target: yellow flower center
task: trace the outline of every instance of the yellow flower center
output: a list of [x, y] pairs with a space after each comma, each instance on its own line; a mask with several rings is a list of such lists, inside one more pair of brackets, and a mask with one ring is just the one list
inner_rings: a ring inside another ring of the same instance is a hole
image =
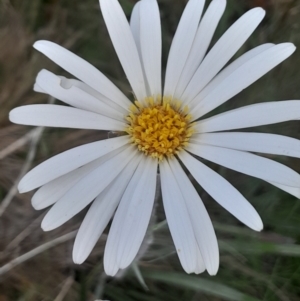
[[129, 116], [127, 116], [127, 121], [129, 122], [129, 126], [126, 131], [132, 138], [132, 142], [137, 145], [138, 149], [148, 155], [161, 160], [166, 156], [171, 157], [176, 154], [186, 146], [190, 138], [193, 133], [192, 124], [190, 123], [191, 117], [188, 113], [188, 107], [181, 109], [181, 104], [180, 102], [167, 97], [155, 99], [152, 97], [144, 99], [144, 105], [137, 101], [131, 107]]

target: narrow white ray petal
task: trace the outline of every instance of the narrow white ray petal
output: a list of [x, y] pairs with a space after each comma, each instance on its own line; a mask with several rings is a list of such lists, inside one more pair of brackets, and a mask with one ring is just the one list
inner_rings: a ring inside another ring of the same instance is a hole
[[52, 42], [48, 41], [41, 40], [34, 43], [33, 47], [42, 53], [58, 65], [91, 87], [122, 107], [127, 110], [131, 103], [127, 97], [105, 76], [98, 70], [92, 65], [68, 50]]
[[35, 126], [58, 127], [69, 128], [102, 130], [123, 131], [126, 126], [124, 122], [119, 121], [105, 116], [75, 108], [58, 105], [44, 104], [39, 105], [28, 105], [19, 107], [12, 110], [9, 115], [10, 121], [19, 124]]
[[260, 8], [254, 8], [246, 13], [233, 24], [223, 35], [209, 52], [196, 72], [183, 94], [182, 98], [188, 102], [192, 100], [213, 78], [225, 65], [245, 42], [257, 27], [264, 17], [266, 12]]
[[201, 21], [198, 29], [191, 49], [186, 62], [176, 89], [174, 96], [175, 98], [180, 99], [183, 93], [191, 79], [195, 73], [200, 64], [203, 59], [208, 48], [216, 28], [224, 12], [226, 5], [226, 0], [213, 0], [210, 4], [205, 13]]
[[123, 136], [95, 142], [79, 146], [59, 154], [45, 161], [34, 168], [25, 175], [20, 182], [18, 188], [21, 193], [29, 191], [45, 184], [84, 165], [121, 147], [129, 143], [129, 140], [127, 136]]
[[116, 178], [96, 199], [91, 206], [80, 227], [76, 237], [73, 249], [73, 261], [78, 264], [84, 262], [91, 252], [104, 230], [116, 209], [125, 190], [141, 158], [141, 155], [136, 155]]
[[72, 84], [72, 81], [59, 77], [52, 73], [46, 70], [41, 70], [36, 79], [37, 84], [47, 93], [52, 96], [74, 107], [103, 115], [117, 120], [124, 121], [124, 115], [121, 113], [113, 109], [104, 103], [100, 101], [92, 95]]
[[124, 227], [125, 219], [127, 211], [127, 207], [130, 201], [131, 196], [134, 195], [135, 191], [138, 187], [138, 183], [143, 174], [144, 170], [143, 170], [146, 163], [146, 158], [141, 154], [141, 158], [139, 162], [139, 165], [130, 181], [129, 185], [126, 187], [126, 191], [121, 200], [120, 205], [118, 208], [110, 229], [105, 248], [104, 257], [104, 267], [105, 271], [108, 275], [113, 276], [117, 273], [120, 268], [120, 265], [118, 259], [118, 252], [119, 242], [121, 238], [122, 227]]
[[190, 152], [205, 159], [242, 173], [268, 181], [288, 186], [299, 187], [300, 189], [300, 175], [290, 168], [282, 164], [267, 158], [261, 157], [257, 155], [250, 153], [226, 148], [207, 145], [195, 144], [190, 143], [186, 149]]
[[169, 96], [173, 96], [178, 82], [187, 59], [195, 37], [199, 23], [200, 18], [202, 13], [204, 4], [204, 0], [190, 0], [187, 4], [181, 18], [174, 37], [172, 43], [169, 54], [166, 70], [164, 93], [164, 95]]
[[[133, 185], [135, 189], [133, 194], [128, 194], [127, 191], [131, 191], [130, 186], [125, 192], [122, 198], [120, 206], [126, 206], [126, 213], [123, 217], [123, 225], [121, 228], [120, 238], [117, 250], [117, 260], [121, 269], [125, 268], [131, 264], [139, 250], [145, 235], [150, 219], [152, 212], [156, 189], [157, 169], [158, 161], [150, 157], [145, 158], [145, 164], [142, 168], [143, 172], [139, 178], [134, 180], [135, 174], [128, 186]], [[118, 211], [116, 214], [116, 219], [117, 217]]]
[[141, 51], [140, 32], [140, 20], [141, 18], [140, 13], [140, 9], [141, 1], [140, 1], [135, 4], [131, 14], [130, 21], [130, 27], [135, 43], [140, 56], [141, 59]]
[[35, 210], [40, 210], [45, 208], [55, 203], [73, 186], [83, 177], [100, 165], [98, 165], [94, 161], [86, 165], [56, 179], [46, 184], [39, 189], [37, 191], [33, 196], [31, 201], [32, 205]]
[[156, 96], [162, 94], [161, 87], [161, 66], [162, 46], [161, 29], [159, 9], [158, 5], [156, 0], [142, 0], [140, 7], [140, 35], [141, 51], [141, 55], [146, 76], [150, 91], [151, 96]]
[[48, 212], [44, 218], [41, 225], [44, 231], [49, 231], [58, 227], [66, 222], [83, 209], [97, 197], [120, 173], [137, 152], [133, 146], [125, 146], [123, 151], [114, 157], [104, 163], [82, 179], [74, 186], [57, 202], [53, 206]]
[[221, 131], [252, 127], [283, 122], [291, 120], [296, 120], [300, 119], [300, 100], [288, 100], [284, 101], [268, 102], [250, 105], [222, 113], [212, 117], [196, 122], [194, 128], [196, 133], [201, 133]]
[[196, 240], [206, 268], [210, 275], [214, 275], [217, 273], [219, 266], [219, 252], [217, 240], [212, 223], [199, 195], [194, 187], [183, 170], [178, 161], [175, 159], [173, 160], [169, 160], [169, 163], [178, 186], [184, 198], [194, 232]]
[[294, 196], [299, 199], [300, 199], [300, 188], [296, 187], [292, 187], [279, 184], [272, 182], [268, 182], [271, 184], [288, 193]]
[[177, 253], [183, 268], [187, 273], [191, 273], [195, 271], [198, 263], [197, 260], [197, 250], [198, 246], [196, 242], [192, 224], [184, 199], [168, 163], [167, 160], [163, 160], [160, 164], [161, 185], [164, 208], [172, 238], [174, 242]]
[[250, 50], [238, 58], [228, 66], [221, 71], [199, 94], [193, 99], [189, 105], [190, 108], [194, 108], [198, 103], [208, 95], [214, 91], [222, 82], [225, 79], [233, 72], [253, 58], [259, 54], [276, 45], [271, 43], [267, 43], [262, 45], [261, 45], [254, 48]]
[[69, 87], [74, 86], [93, 96], [95, 98], [104, 103], [113, 109], [120, 113], [124, 115], [128, 115], [129, 108], [128, 106], [126, 110], [115, 102], [114, 102], [106, 97], [100, 93], [83, 82], [75, 79], [68, 79], [62, 76], [58, 76], [62, 79], [61, 83], [65, 88]]
[[[151, 95], [145, 71], [144, 62], [143, 62], [141, 46], [141, 1], [140, 1], [135, 4], [135, 5], [132, 12], [130, 22], [130, 26], [133, 37], [137, 48], [142, 67], [143, 75], [146, 87], [147, 93], [147, 95]], [[143, 101], [140, 101], [144, 104], [147, 104]]]
[[149, 221], [152, 212], [155, 193], [157, 166], [157, 161], [149, 157], [142, 159], [135, 173], [129, 183], [119, 205], [110, 230], [106, 246], [104, 258], [104, 264], [105, 270], [109, 275], [113, 275], [120, 269], [124, 269], [132, 262], [138, 251], [145, 235]]
[[43, 94], [47, 93], [36, 83], [35, 82], [33, 89], [34, 91], [40, 93], [45, 93]]
[[43, 209], [55, 203], [72, 187], [80, 180], [92, 171], [111, 158], [115, 156], [122, 151], [122, 148], [119, 148], [87, 164], [53, 180], [46, 184], [36, 191], [32, 198], [31, 202], [34, 209], [38, 210]]
[[191, 173], [198, 183], [202, 186], [204, 190], [222, 206], [233, 215], [242, 222], [246, 225], [254, 230], [259, 231], [263, 230], [263, 225], [261, 219], [256, 211], [250, 203], [226, 180], [217, 173], [196, 159], [186, 152], [184, 151], [179, 153], [179, 157], [183, 163]]
[[129, 81], [134, 93], [137, 99], [142, 101], [146, 96], [146, 86], [144, 80], [141, 63], [139, 57], [136, 45], [132, 34], [130, 28], [129, 24], [120, 5], [117, 0], [100, 0], [100, 5], [103, 17], [105, 21], [108, 31], [116, 52], [123, 68]]
[[216, 133], [196, 134], [192, 136], [191, 142], [197, 144], [204, 144], [245, 151], [282, 155], [300, 158], [300, 140], [293, 138], [285, 136], [273, 134], [260, 133], [238, 132], [228, 132], [224, 133]]
[[296, 49], [294, 45], [290, 43], [284, 43], [272, 47], [266, 50], [254, 57], [238, 68], [228, 76], [208, 95], [203, 99], [199, 100], [197, 106], [191, 110], [190, 114], [192, 115], [194, 120], [206, 114], [240, 92], [257, 80], [291, 55]]
[[206, 270], [204, 262], [200, 251], [198, 245], [197, 248], [197, 262], [194, 272], [196, 273], [194, 274], [199, 274], [204, 272]]

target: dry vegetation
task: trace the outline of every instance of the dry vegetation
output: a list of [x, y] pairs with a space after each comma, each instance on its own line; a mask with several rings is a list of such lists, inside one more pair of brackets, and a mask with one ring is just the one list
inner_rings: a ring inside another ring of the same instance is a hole
[[[36, 74], [40, 69], [45, 68], [60, 74], [65, 73], [31, 47], [35, 40], [47, 39], [58, 43], [86, 59], [106, 74], [125, 92], [130, 96], [130, 90], [108, 37], [99, 9], [97, 0], [0, 0], [0, 223], [0, 268], [0, 301], [69, 301], [88, 301], [100, 298], [116, 301], [143, 301], [208, 300], [212, 301], [235, 300], [295, 301], [300, 299], [300, 204], [298, 200], [265, 183], [236, 173], [212, 164], [209, 165], [222, 174], [242, 192], [258, 210], [265, 224], [265, 230], [261, 233], [255, 233], [240, 224], [220, 207], [199, 187], [199, 192], [203, 199], [215, 225], [221, 248], [221, 267], [218, 275], [212, 279], [205, 274], [197, 277], [184, 274], [180, 266], [165, 221], [160, 198], [158, 198], [150, 228], [138, 259], [134, 265], [115, 279], [107, 278], [103, 272], [102, 258], [106, 235], [103, 235], [89, 259], [81, 267], [72, 263], [71, 256], [74, 234], [83, 216], [83, 212], [55, 231], [44, 233], [40, 228], [40, 222], [46, 211], [35, 212], [30, 203], [31, 193], [21, 195], [16, 192], [17, 180], [31, 167], [53, 155], [75, 146], [107, 137], [108, 133], [103, 132], [76, 130], [36, 129], [11, 124], [8, 120], [8, 112], [14, 107], [31, 103], [45, 103], [53, 101], [43, 94], [33, 93], [32, 88]], [[239, 53], [266, 42], [280, 43], [288, 40], [300, 47], [300, 0], [228, 0], [228, 8], [215, 35], [215, 41], [233, 21], [249, 8], [259, 5], [267, 9], [267, 16], [262, 24]], [[298, 50], [292, 57], [242, 93], [221, 107], [219, 111], [247, 104], [271, 100], [300, 99], [300, 51]], [[165, 63], [170, 43], [185, 2], [184, 0], [159, 0], [163, 27], [164, 46], [163, 59]], [[299, 121], [282, 124], [256, 129], [261, 131], [282, 133], [300, 139]], [[275, 158], [300, 172], [300, 159]], [[119, 0], [128, 16], [136, 0]]]

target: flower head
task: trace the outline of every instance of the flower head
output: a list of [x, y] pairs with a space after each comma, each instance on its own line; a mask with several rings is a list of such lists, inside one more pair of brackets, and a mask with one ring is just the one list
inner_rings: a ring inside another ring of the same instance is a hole
[[206, 270], [212, 275], [216, 274], [219, 266], [219, 254], [216, 236], [209, 216], [199, 196], [181, 165], [182, 163], [195, 179], [216, 201], [247, 226], [257, 231], [262, 230], [263, 224], [257, 212], [229, 182], [196, 158], [200, 157], [229, 168], [264, 180], [283, 190], [300, 198], [300, 176], [293, 170], [279, 163], [252, 153], [256, 152], [300, 157], [300, 142], [295, 139], [273, 134], [226, 131], [286, 121], [300, 118], [300, 100], [290, 100], [264, 103], [246, 106], [207, 118], [202, 117], [240, 92], [287, 58], [296, 50], [293, 44], [263, 44], [249, 51], [227, 66], [226, 65], [248, 38], [263, 19], [265, 12], [260, 8], [251, 9], [233, 24], [206, 54], [213, 35], [225, 8], [226, 0], [213, 0], [201, 18], [205, 0], [191, 0], [187, 3], [172, 43], [168, 59], [163, 90], [161, 78], [161, 33], [159, 11], [156, 0], [142, 0], [135, 5], [129, 25], [117, 0], [100, 0], [100, 7], [113, 44], [132, 89], [134, 97], [133, 103], [109, 80], [98, 70], [71, 52], [51, 42], [38, 40], [33, 46], [78, 79], [68, 79], [43, 70], [38, 74], [35, 85], [35, 91], [48, 94], [70, 105], [70, 107], [57, 105], [29, 105], [12, 110], [9, 117], [12, 122], [28, 125], [119, 131], [121, 136], [79, 146], [51, 158], [31, 170], [19, 183], [19, 192], [26, 192], [39, 187], [32, 199], [33, 208], [40, 209], [53, 205], [42, 222], [42, 227], [46, 232], [63, 224], [91, 203], [92, 204], [77, 234], [73, 251], [73, 258], [76, 263], [82, 263], [88, 256], [110, 220], [114, 216], [107, 240], [104, 257], [104, 266], [107, 274], [114, 275], [133, 261], [140, 247], [148, 225], [153, 206], [158, 170], [160, 174], [163, 203], [170, 231], [182, 266], [187, 273], [200, 273]]
[[180, 110], [181, 105], [179, 101], [175, 101], [166, 97], [162, 101], [160, 98], [155, 101], [152, 96], [145, 100], [147, 104], [145, 107], [136, 101], [137, 107], [132, 105], [132, 111], [127, 118], [129, 125], [128, 129], [126, 131], [131, 137], [132, 142], [146, 155], [159, 159], [161, 161], [167, 157], [171, 158], [175, 155], [187, 145], [189, 140], [193, 133], [192, 125], [190, 122], [191, 116], [187, 113], [188, 109]]

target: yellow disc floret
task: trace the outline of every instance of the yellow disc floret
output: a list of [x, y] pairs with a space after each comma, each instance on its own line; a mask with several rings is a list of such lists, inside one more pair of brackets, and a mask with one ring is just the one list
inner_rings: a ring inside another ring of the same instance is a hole
[[186, 146], [193, 132], [190, 121], [191, 117], [188, 113], [188, 108], [181, 109], [181, 102], [164, 97], [163, 100], [159, 99], [154, 100], [153, 96], [144, 100], [144, 105], [136, 101], [134, 105], [130, 109], [131, 112], [127, 118], [129, 125], [126, 131], [132, 138], [132, 142], [137, 145], [138, 149], [148, 155], [161, 160], [166, 156], [170, 157], [178, 153], [185, 146]]

